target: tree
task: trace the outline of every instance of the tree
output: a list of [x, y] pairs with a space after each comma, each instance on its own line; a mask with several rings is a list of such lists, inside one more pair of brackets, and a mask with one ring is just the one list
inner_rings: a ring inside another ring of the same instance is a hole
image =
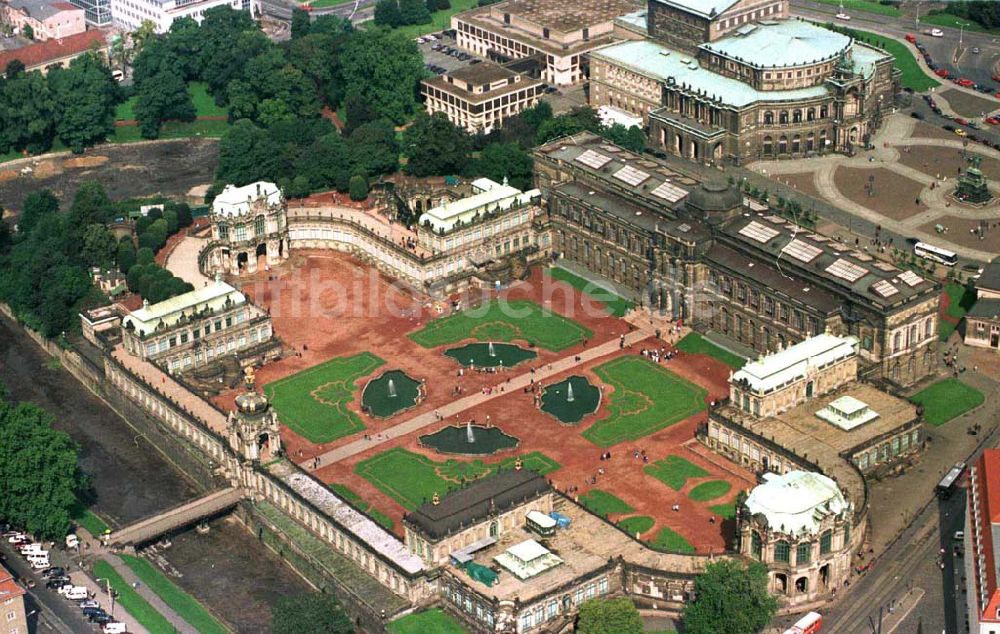
[[187, 203], [182, 202], [176, 204], [174, 208], [177, 215], [177, 222], [179, 227], [188, 227], [193, 223], [193, 219], [190, 207]]
[[224, 134], [219, 145], [219, 157], [216, 173], [216, 180], [241, 186], [260, 180], [274, 180], [278, 172], [278, 150], [266, 131], [258, 127], [248, 120], [237, 120]]
[[502, 182], [504, 178], [508, 179], [510, 185], [522, 190], [531, 189], [533, 162], [530, 154], [515, 143], [491, 143], [483, 149], [473, 168], [475, 175], [487, 177], [496, 182]]
[[22, 35], [26, 38], [30, 40], [34, 40], [35, 36], [34, 31], [32, 26], [28, 24], [25, 24], [22, 30]]
[[350, 136], [358, 128], [377, 119], [377, 113], [368, 100], [364, 97], [357, 93], [352, 92], [347, 95], [344, 102], [344, 112], [346, 118], [344, 130], [345, 135]]
[[767, 592], [768, 579], [766, 567], [757, 561], [748, 564], [727, 559], [708, 564], [706, 571], [695, 579], [694, 599], [685, 606], [682, 616], [687, 634], [714, 634], [720, 631], [735, 634], [755, 634], [760, 632], [769, 624], [777, 609], [777, 600]]
[[25, 199], [22, 211], [17, 224], [19, 233], [23, 235], [30, 234], [41, 218], [59, 212], [59, 201], [51, 191], [46, 189], [30, 193]]
[[322, 189], [334, 186], [344, 191], [348, 188], [351, 171], [351, 163], [346, 144], [341, 136], [335, 132], [323, 136], [316, 140], [302, 156], [302, 160], [295, 171], [307, 179], [312, 190]]
[[111, 206], [111, 202], [101, 182], [97, 181], [84, 181], [76, 192], [69, 213], [69, 223], [70, 229], [79, 228], [81, 234], [85, 227], [91, 224], [102, 224], [106, 222]]
[[430, 23], [432, 19], [425, 0], [399, 0], [399, 10], [401, 23], [407, 25]]
[[292, 10], [291, 25], [291, 38], [294, 40], [300, 38], [309, 34], [311, 29], [310, 18], [310, 13], [300, 8], [296, 8]]
[[119, 271], [125, 274], [134, 266], [137, 264], [137, 254], [131, 238], [124, 238], [118, 244], [115, 261]]
[[627, 128], [622, 124], [616, 123], [610, 126], [602, 128], [601, 133], [604, 137], [616, 144], [637, 153], [641, 153], [645, 147], [646, 139], [645, 133], [637, 126], [631, 126]]
[[163, 214], [163, 218], [166, 223], [168, 236], [176, 233], [180, 227], [178, 214], [175, 208], [170, 207], [165, 210]]
[[156, 25], [152, 20], [144, 19], [136, 30], [130, 33], [130, 37], [133, 43], [133, 46], [137, 54], [141, 52], [149, 41], [156, 36]]
[[644, 628], [642, 619], [631, 599], [624, 597], [609, 599], [595, 599], [587, 601], [581, 605], [577, 626], [575, 630], [578, 634], [605, 634], [611, 632], [618, 634], [642, 634]]
[[149, 248], [139, 248], [136, 254], [136, 260], [137, 264], [141, 265], [152, 264], [155, 260], [155, 254], [153, 250]]
[[403, 25], [402, 18], [397, 0], [378, 0], [374, 12], [374, 24], [393, 28]]
[[86, 53], [72, 61], [68, 68], [52, 68], [47, 76], [48, 84], [54, 96], [57, 110], [60, 114], [57, 123], [57, 135], [74, 153], [81, 153], [85, 147], [102, 141], [114, 131], [114, 115], [117, 99], [117, 87], [110, 70], [95, 53]]
[[355, 169], [370, 175], [390, 174], [398, 170], [399, 145], [396, 140], [394, 126], [387, 120], [383, 119], [378, 121], [364, 124], [357, 128], [347, 140], [347, 144], [351, 163]]
[[424, 114], [419, 115], [412, 125], [403, 134], [402, 149], [408, 160], [406, 170], [410, 175], [421, 176], [456, 174], [462, 171], [468, 160], [472, 142], [465, 130], [455, 127], [442, 112], [438, 112], [431, 116]]
[[369, 189], [369, 184], [367, 178], [364, 174], [355, 174], [350, 178], [349, 185], [349, 195], [351, 200], [358, 201], [366, 199], [368, 197]]
[[195, 121], [196, 111], [191, 94], [181, 76], [175, 71], [164, 71], [145, 81], [140, 86], [134, 110], [143, 138], [151, 139], [158, 138], [161, 124], [165, 120]]
[[334, 596], [320, 594], [302, 594], [294, 596], [283, 597], [278, 600], [272, 609], [272, 634], [351, 634], [355, 631], [352, 620]]
[[80, 247], [80, 256], [85, 265], [99, 267], [103, 269], [109, 268], [115, 261], [118, 246], [114, 235], [101, 224], [91, 224], [84, 230], [82, 243]]
[[15, 404], [3, 399], [0, 403], [0, 479], [4, 493], [0, 498], [0, 518], [41, 537], [58, 540], [67, 534], [70, 526], [70, 512], [77, 499], [77, 493], [83, 490], [86, 482], [77, 462], [78, 447], [66, 434], [51, 428], [52, 416], [38, 406], [28, 403]]
[[8, 69], [7, 80], [0, 79], [0, 103], [5, 104], [0, 111], [0, 152], [28, 150], [33, 153], [44, 152], [50, 148], [54, 139], [56, 130], [57, 108], [55, 99], [44, 76], [39, 72], [12, 72]]
[[377, 105], [379, 113], [398, 125], [406, 122], [419, 108], [416, 100], [417, 86], [425, 71], [423, 59], [415, 42], [404, 34], [386, 29], [373, 28], [356, 32], [343, 49], [341, 72], [346, 93], [354, 93]]

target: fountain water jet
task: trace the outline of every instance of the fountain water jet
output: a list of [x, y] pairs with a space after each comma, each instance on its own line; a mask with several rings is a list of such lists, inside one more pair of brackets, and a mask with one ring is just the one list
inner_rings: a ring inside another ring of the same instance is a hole
[[496, 355], [494, 345], [492, 341], [488, 343], [488, 353], [490, 357], [495, 357]]
[[396, 388], [395, 385], [394, 380], [390, 378], [388, 381], [387, 389], [389, 397], [394, 398], [397, 396]]
[[566, 397], [567, 402], [572, 402], [574, 401], [574, 397], [573, 388], [571, 383], [567, 383], [567, 399]]
[[475, 444], [475, 436], [472, 427], [471, 419], [467, 423], [467, 440], [469, 444]]

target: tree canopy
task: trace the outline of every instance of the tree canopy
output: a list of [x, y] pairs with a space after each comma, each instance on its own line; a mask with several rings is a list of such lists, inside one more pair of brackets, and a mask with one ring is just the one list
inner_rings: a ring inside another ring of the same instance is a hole
[[352, 621], [335, 597], [322, 594], [301, 594], [293, 596], [280, 598], [272, 608], [272, 620], [271, 633], [276, 634], [351, 634], [355, 631]]
[[50, 539], [60, 539], [68, 533], [70, 526], [70, 513], [79, 493], [85, 489], [86, 479], [78, 465], [78, 447], [66, 434], [51, 427], [52, 416], [40, 407], [29, 403], [13, 404], [5, 394], [0, 393], [0, 488], [4, 493], [0, 498], [0, 518], [33, 534]]
[[349, 90], [377, 105], [380, 116], [386, 117], [396, 124], [403, 124], [419, 109], [416, 99], [416, 87], [425, 72], [423, 59], [415, 42], [403, 34], [379, 28], [360, 30], [346, 44], [341, 64], [343, 81]]
[[466, 131], [453, 125], [444, 113], [438, 112], [432, 115], [420, 114], [411, 126], [404, 131], [402, 141], [402, 149], [407, 158], [406, 173], [416, 176], [460, 174], [466, 166], [471, 149], [471, 140]]
[[708, 564], [705, 572], [695, 579], [695, 599], [686, 605], [682, 616], [687, 634], [713, 634], [720, 632], [735, 634], [758, 634], [769, 624], [777, 609], [777, 600], [767, 592], [768, 577], [766, 567], [758, 562], [745, 563], [735, 560], [727, 559]]
[[577, 634], [606, 634], [612, 632], [619, 634], [642, 634], [644, 630], [643, 622], [639, 613], [632, 601], [627, 596], [609, 599], [595, 599], [587, 601], [581, 605], [576, 630]]

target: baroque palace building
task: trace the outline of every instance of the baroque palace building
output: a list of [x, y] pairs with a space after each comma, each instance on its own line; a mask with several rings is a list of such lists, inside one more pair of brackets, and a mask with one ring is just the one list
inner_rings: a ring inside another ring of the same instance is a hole
[[646, 39], [613, 43], [590, 52], [590, 102], [595, 107], [610, 106], [644, 117], [651, 143], [671, 153], [699, 161], [731, 161], [737, 163], [765, 158], [803, 157], [830, 152], [852, 153], [855, 147], [866, 144], [899, 91], [899, 71], [893, 70], [893, 58], [888, 53], [817, 25], [789, 17], [788, 0], [649, 0], [647, 9], [619, 19], [622, 26], [640, 34], [645, 28]]

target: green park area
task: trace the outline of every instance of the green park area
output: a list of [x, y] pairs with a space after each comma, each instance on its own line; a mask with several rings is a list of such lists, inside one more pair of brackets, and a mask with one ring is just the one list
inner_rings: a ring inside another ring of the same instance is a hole
[[328, 486], [333, 492], [348, 502], [360, 511], [366, 514], [379, 524], [390, 531], [394, 528], [394, 521], [387, 515], [375, 509], [357, 493], [345, 485], [337, 483], [333, 483]]
[[701, 502], [713, 500], [723, 496], [731, 490], [732, 486], [729, 482], [721, 480], [714, 480], [702, 483], [696, 486], [688, 493], [688, 497], [693, 500]]
[[650, 546], [657, 550], [685, 554], [693, 554], [696, 550], [685, 538], [668, 527], [664, 527], [659, 530], [654, 538], [647, 542]]
[[94, 537], [100, 537], [109, 527], [106, 522], [85, 506], [83, 502], [77, 501], [70, 510], [70, 516], [72, 521], [83, 528]]
[[583, 432], [583, 436], [598, 446], [608, 447], [624, 441], [637, 439], [667, 427], [705, 409], [706, 390], [680, 377], [661, 366], [637, 356], [623, 356], [596, 367], [594, 371], [605, 382], [615, 387], [610, 396], [609, 415], [596, 422]]
[[[214, 99], [208, 92], [206, 82], [190, 82], [188, 87], [191, 94], [197, 117], [221, 117], [221, 120], [196, 120], [191, 122], [173, 121], [164, 121], [158, 138], [164, 139], [194, 137], [219, 138], [229, 129], [228, 110], [217, 105]], [[117, 125], [112, 136], [108, 140], [113, 143], [130, 143], [144, 140], [136, 124], [130, 125]], [[136, 120], [134, 110], [137, 97], [134, 96], [116, 106], [115, 120], [119, 122]]]
[[204, 606], [191, 596], [178, 587], [148, 561], [137, 557], [122, 554], [120, 556], [127, 566], [138, 576], [140, 580], [173, 610], [201, 634], [225, 634], [229, 630], [210, 614]]
[[843, 32], [861, 41], [882, 49], [891, 54], [895, 60], [895, 65], [902, 72], [901, 85], [917, 92], [924, 92], [941, 84], [927, 75], [919, 65], [912, 51], [903, 43], [880, 34], [841, 27], [835, 29]]
[[976, 291], [958, 283], [949, 283], [944, 288], [942, 301], [947, 303], [947, 308], [938, 323], [938, 332], [940, 341], [946, 341], [955, 330], [968, 311], [975, 304], [977, 297]]
[[709, 472], [685, 459], [675, 455], [670, 455], [643, 468], [645, 472], [673, 489], [678, 491], [682, 489], [687, 479], [708, 476]]
[[728, 351], [695, 332], [690, 332], [677, 343], [676, 348], [681, 351], [690, 354], [700, 354], [712, 357], [733, 368], [738, 369], [743, 367], [747, 360], [743, 357]]
[[875, 0], [816, 0], [820, 3], [838, 7], [842, 6], [844, 11], [850, 14], [856, 11], [863, 11], [876, 14], [895, 17], [901, 15], [901, 11], [897, 6], [881, 4]]
[[631, 513], [636, 510], [623, 500], [608, 492], [598, 489], [592, 489], [579, 496], [579, 501], [583, 506], [596, 515], [606, 517], [612, 514], [618, 514]]
[[451, 17], [457, 13], [479, 6], [478, 0], [451, 0], [449, 9], [436, 11], [431, 14], [431, 22], [426, 24], [419, 24], [403, 26], [394, 30], [410, 37], [415, 38], [426, 34], [439, 32], [451, 28]]
[[633, 308], [633, 303], [607, 289], [600, 286], [565, 269], [557, 267], [552, 267], [546, 271], [551, 278], [566, 283], [605, 305], [612, 316], [621, 317]]
[[150, 605], [138, 592], [120, 576], [108, 562], [101, 560], [95, 563], [93, 569], [93, 576], [101, 580], [101, 586], [105, 585], [103, 580], [107, 580], [116, 595], [116, 603], [127, 612], [152, 634], [173, 634], [177, 631], [170, 622]]
[[[190, 82], [188, 86], [196, 112], [197, 117], [228, 117], [228, 112], [226, 108], [217, 106], [214, 99], [208, 92], [208, 85], [204, 82]], [[137, 97], [133, 96], [118, 105], [115, 112], [115, 121], [131, 121], [136, 119], [134, 110]]]
[[[510, 457], [495, 463], [485, 463], [480, 460], [465, 461], [454, 459], [438, 462], [427, 457], [401, 448], [394, 448], [361, 461], [355, 467], [355, 472], [408, 509], [413, 510], [433, 497], [434, 492], [442, 495], [466, 482], [494, 473], [499, 470], [513, 468], [517, 457]], [[544, 475], [562, 467], [557, 462], [538, 452], [532, 452], [521, 457], [524, 467]]]
[[712, 512], [724, 519], [730, 519], [735, 517], [736, 511], [735, 503], [730, 503], [726, 504], [711, 505], [709, 508]]
[[495, 301], [467, 309], [429, 322], [423, 329], [409, 335], [414, 342], [425, 348], [431, 348], [468, 339], [509, 342], [521, 340], [551, 351], [560, 351], [579, 343], [592, 336], [592, 331], [573, 321], [543, 308], [535, 302], [525, 300]]
[[935, 426], [943, 425], [954, 418], [984, 403], [984, 395], [974, 388], [954, 378], [947, 378], [931, 385], [912, 396], [910, 400], [915, 404], [924, 408], [924, 421]]
[[622, 519], [617, 523], [620, 528], [633, 537], [637, 534], [641, 534], [650, 530], [656, 522], [652, 518], [647, 516], [633, 516]]
[[467, 631], [459, 622], [439, 608], [413, 613], [388, 624], [387, 629], [390, 634], [465, 634]]
[[364, 426], [358, 415], [346, 407], [353, 399], [355, 389], [354, 384], [360, 378], [369, 374], [385, 362], [371, 353], [364, 352], [350, 357], [339, 357], [264, 386], [264, 392], [278, 414], [281, 421], [295, 432], [313, 443], [329, 442], [363, 430]]
[[1000, 29], [990, 28], [985, 27], [977, 22], [948, 12], [935, 10], [920, 16], [920, 24], [957, 29], [964, 27], [965, 31], [992, 33], [999, 33]]

